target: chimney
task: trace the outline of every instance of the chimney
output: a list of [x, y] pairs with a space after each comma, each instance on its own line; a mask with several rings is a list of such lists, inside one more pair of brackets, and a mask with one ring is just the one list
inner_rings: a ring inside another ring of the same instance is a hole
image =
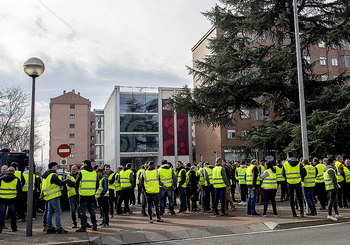
[[75, 93], [75, 89], [72, 89], [72, 92]]
[[63, 94], [66, 94], [66, 90], [65, 91], [64, 89]]
[[80, 92], [78, 92], [79, 97], [80, 96]]

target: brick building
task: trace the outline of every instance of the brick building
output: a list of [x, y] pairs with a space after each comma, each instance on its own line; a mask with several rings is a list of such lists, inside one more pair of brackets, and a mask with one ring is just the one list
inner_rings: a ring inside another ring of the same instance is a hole
[[77, 164], [81, 164], [82, 161], [88, 159], [94, 162], [95, 158], [95, 113], [91, 109], [91, 102], [87, 99], [81, 96], [79, 92], [76, 94], [74, 89], [70, 92], [64, 91], [62, 95], [50, 99], [50, 138], [49, 147], [50, 145], [49, 157], [50, 161], [60, 162], [60, 158], [57, 154], [57, 147], [62, 144], [68, 144], [71, 148], [71, 153], [67, 160], [69, 165]]

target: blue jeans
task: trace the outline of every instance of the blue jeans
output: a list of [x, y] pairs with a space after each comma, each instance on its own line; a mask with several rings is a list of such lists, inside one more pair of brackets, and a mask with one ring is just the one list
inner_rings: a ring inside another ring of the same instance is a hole
[[147, 199], [145, 193], [146, 192], [142, 192], [142, 212], [140, 213], [145, 214], [146, 214]]
[[255, 206], [256, 204], [256, 200], [258, 192], [258, 187], [257, 189], [256, 187], [254, 191], [252, 187], [248, 188], [248, 193], [247, 210], [247, 214], [256, 214]]
[[225, 213], [225, 201], [226, 187], [222, 187], [224, 188], [215, 188], [215, 192], [214, 209], [214, 213], [218, 214], [218, 203], [220, 199], [221, 205], [221, 210], [224, 215]]
[[47, 221], [48, 207], [48, 202], [46, 201], [42, 201], [44, 202], [44, 206], [43, 221], [43, 226], [47, 226]]
[[54, 227], [52, 225], [52, 219], [54, 213], [55, 215], [55, 220], [56, 228], [58, 229], [62, 228], [60, 221], [61, 215], [62, 210], [61, 212], [60, 198], [58, 197], [55, 198], [47, 201], [48, 205], [48, 209], [47, 220], [48, 230], [50, 230]]
[[310, 210], [310, 212], [316, 214], [316, 210], [314, 197], [313, 195], [314, 187], [303, 187], [304, 197], [307, 204]]
[[81, 212], [81, 228], [86, 229], [87, 224], [87, 220], [86, 211], [88, 210], [89, 214], [90, 212], [91, 221], [93, 225], [93, 227], [97, 227], [97, 223], [96, 218], [94, 207], [94, 202], [92, 201], [86, 201], [82, 202], [80, 201], [79, 211]]
[[186, 189], [182, 187], [179, 187], [178, 190], [179, 192], [180, 206], [179, 212], [183, 212], [187, 210], [187, 204], [186, 206], [187, 200], [187, 198]]
[[16, 230], [17, 229], [16, 220], [16, 203], [10, 203], [6, 204], [4, 203], [0, 203], [0, 231], [2, 231], [5, 224], [6, 211], [8, 210], [8, 214], [11, 220], [11, 228], [12, 230]]
[[176, 213], [174, 212], [173, 195], [173, 189], [174, 188], [170, 187], [167, 189], [160, 187], [159, 198], [160, 196], [160, 214], [163, 214], [165, 210], [166, 200], [166, 196], [168, 196], [169, 204], [169, 208], [171, 212], [172, 213]]
[[74, 196], [69, 197], [70, 211], [70, 213], [73, 225], [77, 225], [76, 213], [78, 212], [79, 214], [79, 197], [78, 195], [74, 195]]

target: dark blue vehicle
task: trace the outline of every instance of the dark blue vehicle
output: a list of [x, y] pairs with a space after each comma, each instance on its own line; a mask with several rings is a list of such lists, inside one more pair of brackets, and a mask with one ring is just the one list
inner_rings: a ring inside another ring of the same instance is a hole
[[29, 165], [29, 150], [25, 150], [21, 152], [11, 152], [10, 149], [4, 149], [0, 150], [0, 169], [2, 165], [5, 165], [10, 166], [12, 162], [17, 162], [18, 164], [18, 170], [23, 172], [25, 169], [25, 167]]

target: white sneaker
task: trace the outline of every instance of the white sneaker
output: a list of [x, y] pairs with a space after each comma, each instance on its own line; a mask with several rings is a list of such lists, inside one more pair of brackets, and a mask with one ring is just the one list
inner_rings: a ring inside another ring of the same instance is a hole
[[341, 218], [342, 218], [342, 216], [338, 214], [337, 213], [334, 217], [338, 219]]
[[237, 204], [241, 205], [244, 205], [244, 202], [242, 201], [239, 203]]
[[336, 221], [339, 220], [335, 217], [329, 215], [328, 214], [327, 219], [334, 221]]

